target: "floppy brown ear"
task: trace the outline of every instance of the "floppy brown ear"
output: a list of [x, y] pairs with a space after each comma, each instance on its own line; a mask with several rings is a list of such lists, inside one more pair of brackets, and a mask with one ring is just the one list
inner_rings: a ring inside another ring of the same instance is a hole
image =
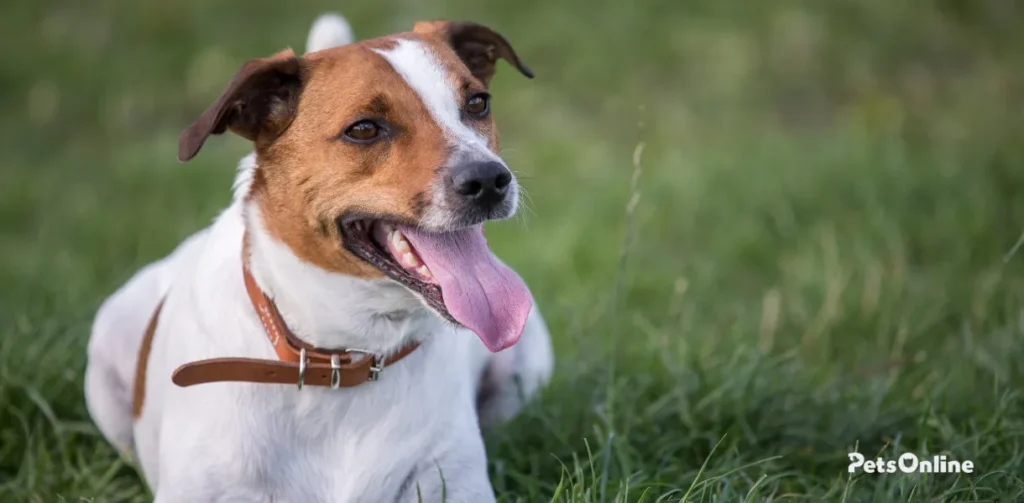
[[473, 75], [487, 85], [495, 73], [495, 63], [498, 58], [504, 59], [515, 67], [528, 78], [534, 78], [532, 71], [522, 63], [508, 41], [501, 35], [487, 27], [476, 23], [465, 21], [423, 21], [415, 24], [413, 32], [423, 34], [438, 34], [451, 46]]
[[248, 60], [232, 79], [218, 99], [203, 112], [180, 136], [178, 159], [183, 162], [192, 159], [199, 151], [208, 137], [229, 130], [251, 141], [265, 141], [274, 139], [286, 129], [293, 119], [301, 89], [300, 61], [290, 48], [268, 57]]

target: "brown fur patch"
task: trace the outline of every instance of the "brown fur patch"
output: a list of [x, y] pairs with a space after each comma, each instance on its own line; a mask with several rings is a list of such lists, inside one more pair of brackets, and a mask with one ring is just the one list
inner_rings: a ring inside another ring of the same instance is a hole
[[164, 300], [161, 300], [150, 319], [140, 347], [136, 365], [136, 373], [133, 386], [132, 403], [132, 418], [137, 419], [140, 417], [143, 409], [145, 394], [146, 376], [148, 365], [148, 361], [160, 313], [162, 309]]

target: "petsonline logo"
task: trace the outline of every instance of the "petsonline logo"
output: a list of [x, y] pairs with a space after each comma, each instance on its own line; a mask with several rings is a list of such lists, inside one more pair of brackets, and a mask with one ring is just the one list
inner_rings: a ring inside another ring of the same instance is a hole
[[867, 460], [863, 454], [852, 452], [848, 454], [850, 461], [848, 468], [848, 473], [855, 473], [859, 471], [870, 474], [905, 473], [903, 474], [922, 473], [957, 474], [962, 473], [971, 474], [974, 470], [974, 462], [969, 460], [961, 461], [949, 459], [945, 455], [922, 459], [912, 453], [905, 453], [895, 460], [886, 460], [880, 457], [874, 460]]

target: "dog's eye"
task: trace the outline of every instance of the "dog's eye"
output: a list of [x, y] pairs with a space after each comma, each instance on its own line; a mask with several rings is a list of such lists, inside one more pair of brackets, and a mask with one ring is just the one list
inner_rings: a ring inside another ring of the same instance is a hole
[[344, 133], [345, 136], [350, 139], [357, 142], [368, 142], [377, 138], [380, 134], [381, 128], [375, 123], [369, 120], [362, 120], [350, 126]]
[[489, 106], [490, 96], [484, 92], [470, 97], [466, 104], [466, 112], [475, 117], [480, 118], [486, 117], [489, 112]]

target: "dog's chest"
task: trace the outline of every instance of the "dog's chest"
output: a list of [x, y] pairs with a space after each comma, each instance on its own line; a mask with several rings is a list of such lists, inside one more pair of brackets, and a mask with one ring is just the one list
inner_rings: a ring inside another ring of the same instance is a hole
[[[167, 380], [153, 379], [147, 391], [147, 409], [136, 426], [139, 454], [148, 478], [161, 486], [175, 486], [177, 480], [198, 480], [188, 488], [189, 501], [358, 502], [395, 501], [415, 474], [425, 470], [436, 477], [436, 460], [457, 459], [445, 473], [444, 481], [454, 484], [463, 466], [487, 466], [476, 420], [474, 399], [483, 350], [473, 334], [423, 321], [407, 328], [421, 334], [424, 343], [406, 358], [382, 371], [380, 380], [338, 390], [309, 386], [300, 390], [290, 385], [246, 383], [212, 383], [186, 388], [173, 387]], [[243, 295], [240, 277], [231, 276], [232, 295], [225, 295], [221, 275], [196, 274], [193, 285], [180, 286], [170, 293], [154, 343], [150, 375], [169, 376], [179, 365], [202, 358], [231, 357], [274, 358], [258, 319]], [[237, 271], [236, 250], [223, 251], [224, 270]], [[473, 477], [487, 477], [485, 469]]]
[[470, 388], [456, 385], [458, 381], [443, 373], [416, 369], [417, 361], [413, 359], [408, 367], [398, 367], [378, 381], [347, 390], [305, 387], [301, 391], [294, 388], [264, 385], [251, 387], [236, 414], [233, 444], [239, 448], [229, 461], [234, 467], [224, 480], [246, 480], [246, 487], [233, 489], [274, 503], [321, 501], [369, 502], [394, 501], [407, 490], [416, 474], [433, 463], [438, 456], [447, 456], [472, 435], [479, 441]]

